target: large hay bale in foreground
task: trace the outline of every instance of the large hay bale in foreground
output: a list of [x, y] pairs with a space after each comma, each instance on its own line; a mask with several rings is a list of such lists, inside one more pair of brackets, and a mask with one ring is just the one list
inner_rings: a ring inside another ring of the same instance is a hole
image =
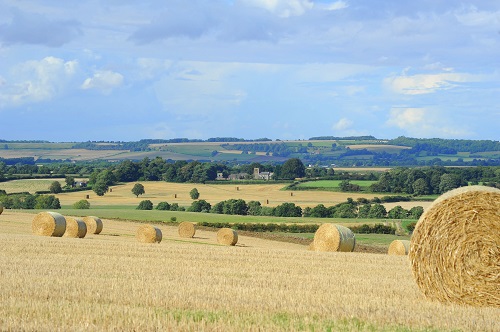
[[66, 230], [63, 237], [80, 238], [84, 238], [87, 233], [87, 228], [86, 224], [81, 218], [65, 216], [66, 222]]
[[195, 234], [195, 225], [191, 222], [184, 221], [186, 222], [181, 222], [178, 227], [178, 230], [179, 236], [186, 238], [192, 238]]
[[340, 252], [350, 252], [354, 251], [355, 245], [355, 235], [349, 228], [339, 225], [329, 223], [325, 223], [320, 226], [316, 232], [314, 236], [313, 247], [315, 251]]
[[136, 238], [139, 242], [144, 243], [156, 243], [154, 242], [160, 243], [162, 240], [162, 233], [160, 229], [151, 225], [141, 225], [137, 230], [136, 234]]
[[236, 231], [230, 228], [221, 228], [217, 233], [217, 242], [220, 244], [234, 246], [238, 241], [238, 235]]
[[388, 251], [389, 256], [390, 255], [408, 255], [410, 247], [410, 241], [408, 240], [393, 240], [389, 246]]
[[97, 217], [93, 216], [87, 216], [81, 219], [85, 222], [85, 223], [87, 227], [87, 233], [92, 234], [100, 234], [103, 228], [103, 224], [101, 219]]
[[44, 236], [62, 237], [66, 230], [66, 220], [64, 216], [58, 213], [54, 212], [40, 212], [33, 218], [32, 223], [32, 232], [37, 235]]
[[455, 189], [444, 194], [434, 201], [419, 219], [412, 236], [409, 255], [413, 274], [417, 284], [426, 297], [433, 300], [478, 306], [491, 306], [500, 307], [500, 190], [493, 188], [481, 186], [472, 186]]

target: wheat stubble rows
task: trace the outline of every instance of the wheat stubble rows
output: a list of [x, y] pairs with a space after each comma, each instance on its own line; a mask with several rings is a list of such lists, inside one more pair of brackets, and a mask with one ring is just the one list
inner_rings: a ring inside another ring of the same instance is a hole
[[166, 237], [160, 244], [140, 244], [131, 236], [139, 224], [108, 221], [111, 231], [82, 239], [38, 237], [25, 232], [26, 223], [19, 221], [12, 226], [8, 219], [21, 216], [2, 215], [0, 224], [0, 330], [72, 331], [135, 330], [205, 330], [210, 331], [275, 330], [433, 330], [500, 331], [499, 309], [438, 304], [425, 300], [414, 282], [407, 257], [356, 253], [331, 253], [309, 252], [302, 246], [281, 247], [270, 240], [267, 245], [249, 240], [245, 246], [229, 247], [214, 245], [214, 236], [207, 232], [192, 241], [175, 240], [175, 227], [161, 226]]

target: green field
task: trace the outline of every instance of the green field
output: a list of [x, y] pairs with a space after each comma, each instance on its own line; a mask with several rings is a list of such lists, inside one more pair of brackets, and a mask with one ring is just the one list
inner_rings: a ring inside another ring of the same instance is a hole
[[[342, 182], [342, 180], [320, 180], [314, 181], [303, 182], [296, 186], [299, 188], [323, 189], [324, 190], [340, 190], [339, 186]], [[378, 181], [360, 180], [351, 180], [350, 183], [353, 184], [358, 185], [362, 188], [366, 189], [370, 187], [372, 184]]]

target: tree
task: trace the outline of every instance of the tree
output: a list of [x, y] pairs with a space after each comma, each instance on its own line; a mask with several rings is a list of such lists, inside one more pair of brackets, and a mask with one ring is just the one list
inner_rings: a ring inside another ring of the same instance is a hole
[[168, 202], [161, 202], [157, 204], [156, 209], [159, 210], [170, 210], [171, 206]]
[[413, 188], [413, 193], [416, 195], [424, 195], [429, 193], [429, 188], [428, 184], [426, 180], [422, 178], [420, 178], [414, 181], [412, 186]]
[[199, 198], [200, 194], [196, 188], [193, 188], [190, 192], [190, 198], [194, 200]]
[[302, 210], [300, 206], [297, 206], [293, 203], [284, 203], [280, 205], [279, 205], [274, 208], [274, 216], [283, 217], [301, 217], [302, 215]]
[[58, 181], [53, 181], [50, 186], [49, 189], [50, 193], [57, 194], [62, 192], [62, 188], [60, 182]]
[[65, 181], [66, 185], [69, 187], [73, 187], [75, 182], [75, 178], [72, 176], [66, 176]]
[[153, 208], [153, 203], [149, 200], [145, 200], [141, 201], [136, 209], [141, 210], [152, 210]]
[[385, 218], [387, 213], [386, 208], [382, 205], [378, 203], [376, 203], [370, 207], [369, 215], [369, 218]]
[[304, 177], [305, 173], [305, 167], [301, 160], [297, 158], [291, 158], [286, 161], [283, 165], [280, 170], [280, 177], [283, 179], [288, 179], [292, 180], [296, 178], [299, 178]]
[[108, 185], [102, 180], [98, 180], [92, 187], [92, 189], [98, 196], [102, 196], [106, 193], [108, 189]]
[[35, 198], [35, 205], [30, 208], [43, 209], [59, 209], [61, 208], [59, 199], [52, 195], [41, 195]]
[[409, 211], [409, 217], [411, 217], [413, 219], [419, 219], [422, 214], [423, 214], [424, 210], [422, 206], [414, 206], [416, 207], [412, 207]]
[[84, 199], [74, 203], [73, 206], [74, 209], [89, 209], [90, 207], [90, 203], [86, 200]]
[[461, 180], [457, 175], [453, 174], [444, 174], [440, 176], [439, 191], [440, 193], [444, 193], [450, 190], [460, 187], [461, 183]]
[[132, 189], [133, 190], [131, 190], [134, 195], [136, 195], [136, 197], [145, 193], [145, 190], [143, 185], [139, 183], [136, 183]]
[[262, 207], [260, 202], [258, 201], [249, 201], [247, 205], [248, 209], [247, 210], [247, 214], [249, 215], [253, 215], [257, 216], [261, 214]]
[[407, 217], [408, 215], [408, 211], [398, 205], [398, 206], [393, 207], [388, 213], [388, 218], [395, 219], [403, 219]]
[[211, 204], [204, 200], [196, 200], [198, 201], [193, 201], [191, 205], [188, 209], [189, 212], [205, 212], [205, 213], [209, 212], [211, 208]]

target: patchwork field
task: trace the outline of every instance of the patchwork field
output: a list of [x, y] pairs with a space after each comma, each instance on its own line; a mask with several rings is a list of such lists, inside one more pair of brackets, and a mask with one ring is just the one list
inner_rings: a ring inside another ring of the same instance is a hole
[[164, 238], [160, 244], [140, 244], [133, 238], [139, 223], [105, 220], [102, 234], [88, 236], [82, 239], [40, 237], [30, 234], [32, 213], [5, 211], [0, 218], [0, 330], [47, 331], [153, 331], [460, 331], [500, 331], [500, 309], [450, 305], [427, 301], [420, 292], [413, 279], [407, 257], [357, 253], [323, 253], [306, 251], [305, 246], [241, 237], [236, 247], [217, 246], [214, 233], [197, 231], [195, 238], [187, 240], [178, 237], [176, 227], [160, 225]]

